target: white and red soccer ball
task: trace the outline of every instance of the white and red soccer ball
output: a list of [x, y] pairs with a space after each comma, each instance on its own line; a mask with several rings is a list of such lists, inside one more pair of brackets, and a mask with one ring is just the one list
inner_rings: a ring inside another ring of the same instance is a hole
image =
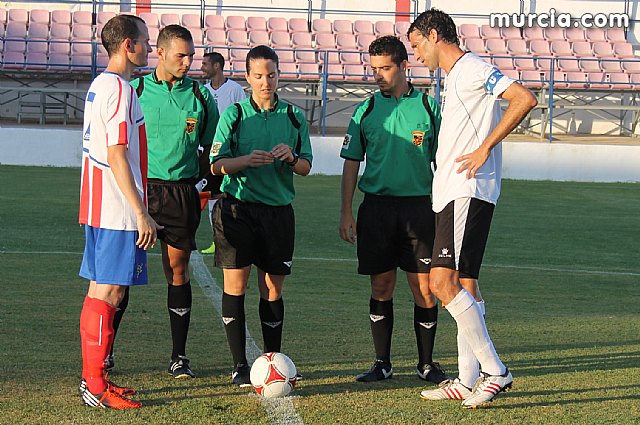
[[251, 368], [250, 375], [251, 384], [257, 393], [266, 398], [272, 398], [283, 397], [289, 394], [296, 384], [296, 367], [289, 357], [279, 352], [269, 352], [262, 355], [256, 359]]

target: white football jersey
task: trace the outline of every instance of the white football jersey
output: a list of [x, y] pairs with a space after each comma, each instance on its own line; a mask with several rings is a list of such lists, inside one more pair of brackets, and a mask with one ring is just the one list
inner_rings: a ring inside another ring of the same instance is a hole
[[205, 86], [211, 93], [216, 101], [220, 115], [229, 106], [246, 98], [246, 94], [239, 83], [229, 79], [226, 79], [224, 83], [217, 89], [213, 89], [209, 81]]

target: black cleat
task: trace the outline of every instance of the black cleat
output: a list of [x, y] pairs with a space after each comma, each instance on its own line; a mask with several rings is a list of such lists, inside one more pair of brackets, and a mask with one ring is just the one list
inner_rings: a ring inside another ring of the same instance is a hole
[[448, 376], [442, 367], [436, 361], [431, 363], [423, 364], [417, 366], [417, 374], [420, 379], [437, 384], [439, 384], [447, 379], [451, 380], [452, 378]]
[[371, 382], [378, 381], [391, 378], [393, 374], [393, 370], [390, 362], [385, 360], [376, 359], [369, 370], [367, 372], [360, 374], [356, 376], [356, 380], [360, 382]]
[[233, 384], [243, 387], [251, 386], [250, 375], [250, 367], [245, 364], [238, 364], [234, 369], [231, 376]]
[[115, 366], [114, 356], [110, 354], [110, 355], [107, 356], [104, 361], [104, 369], [107, 371], [111, 371]]
[[190, 370], [189, 363], [189, 359], [185, 356], [181, 356], [179, 355], [177, 359], [172, 359], [170, 363], [169, 362], [168, 373], [177, 379], [186, 378], [195, 378], [195, 374]]

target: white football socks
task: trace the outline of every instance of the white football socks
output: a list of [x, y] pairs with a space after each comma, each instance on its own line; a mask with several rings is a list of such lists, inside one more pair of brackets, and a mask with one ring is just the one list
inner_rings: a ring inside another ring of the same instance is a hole
[[[463, 385], [469, 388], [473, 387], [480, 373], [480, 365], [471, 348], [471, 347], [463, 337], [461, 332], [459, 330], [457, 336], [458, 358], [458, 378]], [[485, 316], [485, 305], [484, 301], [479, 301], [478, 304], [482, 315]]]

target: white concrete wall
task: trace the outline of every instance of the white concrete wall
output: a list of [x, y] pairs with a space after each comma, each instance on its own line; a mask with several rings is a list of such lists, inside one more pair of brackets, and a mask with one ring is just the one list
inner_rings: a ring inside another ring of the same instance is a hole
[[[569, 144], [533, 142], [503, 142], [504, 161], [503, 168], [503, 177], [513, 179], [600, 182], [640, 182], [640, 145], [625, 145]], [[0, 165], [25, 165], [79, 167], [81, 160], [81, 129], [72, 129], [0, 127]], [[343, 162], [339, 157], [342, 141], [342, 137], [311, 137], [314, 153], [314, 164], [312, 172], [316, 174], [337, 175], [341, 174]]]

